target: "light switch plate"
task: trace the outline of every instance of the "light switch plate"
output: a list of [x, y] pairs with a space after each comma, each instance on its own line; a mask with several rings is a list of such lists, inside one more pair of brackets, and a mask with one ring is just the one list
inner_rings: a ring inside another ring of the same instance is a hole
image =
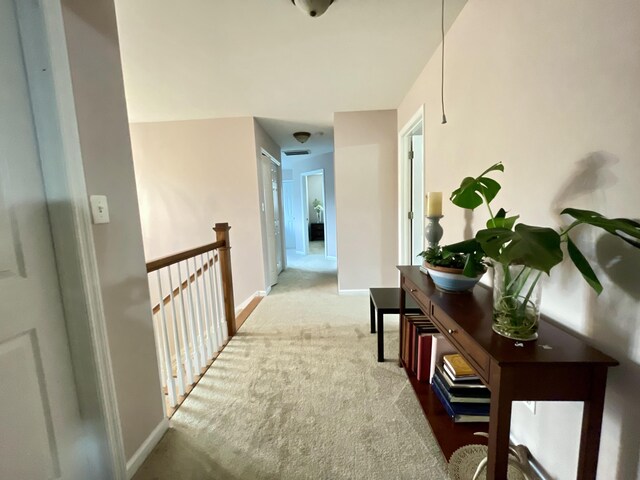
[[107, 197], [103, 195], [90, 195], [90, 202], [93, 220], [93, 224], [105, 224], [110, 222], [108, 206]]

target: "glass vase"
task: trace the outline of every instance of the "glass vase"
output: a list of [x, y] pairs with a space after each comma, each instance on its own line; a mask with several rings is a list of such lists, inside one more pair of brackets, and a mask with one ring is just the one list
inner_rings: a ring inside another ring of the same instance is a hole
[[494, 261], [493, 312], [493, 330], [500, 335], [513, 339], [522, 341], [535, 340], [538, 336], [537, 332], [540, 314], [542, 272], [522, 265], [504, 265]]

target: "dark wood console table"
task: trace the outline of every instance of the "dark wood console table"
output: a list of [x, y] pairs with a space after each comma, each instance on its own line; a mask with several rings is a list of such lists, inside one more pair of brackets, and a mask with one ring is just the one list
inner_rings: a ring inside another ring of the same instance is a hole
[[[542, 318], [540, 322], [538, 341], [519, 343], [492, 332], [492, 291], [483, 285], [476, 286], [472, 292], [459, 294], [444, 293], [437, 290], [430, 278], [414, 266], [398, 266], [401, 276], [400, 315], [404, 314], [406, 295], [410, 295], [443, 335], [450, 341], [474, 368], [491, 392], [487, 478], [493, 480], [506, 479], [512, 401], [584, 401], [584, 406], [577, 475], [580, 480], [595, 480], [596, 476], [607, 372], [607, 368], [618, 365], [617, 361]], [[433, 408], [434, 399], [429, 385], [419, 383], [407, 372], [425, 413], [447, 459], [457, 440], [451, 436], [460, 435], [459, 446], [469, 443], [469, 425], [451, 423], [450, 428], [442, 428], [442, 409]]]

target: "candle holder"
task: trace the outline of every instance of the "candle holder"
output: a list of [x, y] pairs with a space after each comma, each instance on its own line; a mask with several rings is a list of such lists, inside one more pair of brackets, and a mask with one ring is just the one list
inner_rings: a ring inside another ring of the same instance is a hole
[[442, 217], [444, 216], [440, 215], [441, 216], [426, 216], [428, 222], [425, 228], [425, 237], [427, 244], [427, 248], [434, 248], [438, 246], [440, 241], [443, 236], [443, 229], [439, 222]]

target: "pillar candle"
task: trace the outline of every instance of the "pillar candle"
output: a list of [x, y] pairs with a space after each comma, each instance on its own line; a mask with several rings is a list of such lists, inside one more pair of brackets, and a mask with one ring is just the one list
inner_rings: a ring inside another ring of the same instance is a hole
[[427, 196], [427, 211], [426, 215], [429, 217], [442, 216], [442, 192], [429, 192]]

